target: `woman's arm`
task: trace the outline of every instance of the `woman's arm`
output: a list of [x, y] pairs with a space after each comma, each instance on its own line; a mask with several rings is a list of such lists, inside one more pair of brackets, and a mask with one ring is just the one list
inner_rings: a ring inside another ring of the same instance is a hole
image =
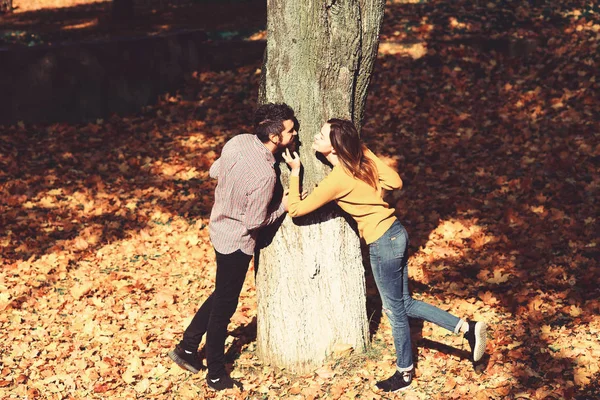
[[288, 200], [288, 214], [293, 217], [299, 217], [307, 214], [338, 198], [341, 192], [331, 173], [314, 189], [315, 190], [302, 201], [300, 197], [299, 184], [300, 186], [299, 176], [290, 176], [290, 188]]
[[301, 164], [298, 154], [294, 151], [294, 157], [291, 156], [288, 150], [282, 155], [286, 162], [292, 169], [290, 177], [290, 184], [288, 198], [288, 214], [293, 217], [303, 216], [338, 198], [341, 192], [341, 188], [339, 185], [339, 176], [337, 180], [332, 171], [324, 180], [319, 183], [312, 193], [302, 200], [300, 194], [300, 181], [299, 176]]
[[378, 171], [380, 184], [383, 189], [388, 190], [401, 189], [403, 184], [401, 179], [398, 173], [382, 161], [373, 153], [368, 149], [365, 153], [375, 164]]

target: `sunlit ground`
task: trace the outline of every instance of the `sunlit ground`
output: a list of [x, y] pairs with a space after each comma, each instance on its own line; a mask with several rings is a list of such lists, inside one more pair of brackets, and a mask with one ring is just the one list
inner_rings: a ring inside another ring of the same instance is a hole
[[[440, 3], [436, 10], [390, 5], [382, 34], [382, 46], [369, 97], [363, 133], [369, 147], [400, 172], [406, 186], [391, 199], [412, 240], [410, 267], [415, 297], [437, 305], [457, 315], [490, 321], [488, 355], [476, 369], [466, 358], [466, 341], [430, 324], [415, 324], [412, 330], [417, 366], [415, 385], [403, 398], [437, 399], [574, 398], [598, 398], [600, 306], [598, 299], [597, 200], [600, 177], [597, 167], [598, 100], [598, 15], [568, 7], [558, 14], [567, 17], [560, 29], [538, 17], [537, 9], [517, 11], [537, 16], [531, 20], [550, 41], [523, 54], [510, 47], [512, 42], [468, 42], [456, 29], [482, 33], [481, 15], [490, 20], [496, 14], [464, 12], [470, 3]], [[175, 367], [165, 355], [177, 341], [199, 303], [211, 292], [214, 276], [214, 259], [206, 228], [214, 184], [205, 173], [228, 138], [247, 129], [256, 101], [259, 64], [231, 71], [199, 73], [180, 92], [134, 116], [105, 118], [88, 124], [17, 125], [0, 129], [0, 247], [2, 254], [0, 281], [0, 394], [8, 398], [381, 398], [371, 389], [374, 382], [395, 370], [390, 328], [386, 319], [374, 320], [373, 346], [368, 353], [329, 363], [313, 374], [295, 377], [260, 364], [255, 352], [255, 295], [253, 271], [249, 272], [227, 343], [236, 376], [244, 382], [246, 393], [217, 396], [206, 391], [202, 373], [192, 376]], [[369, 302], [376, 303], [377, 295], [371, 280], [368, 288]], [[404, 53], [413, 43], [421, 43], [424, 51]], [[518, 28], [500, 29], [517, 34]]]
[[23, 12], [39, 10], [46, 9], [51, 9], [67, 7], [71, 7], [81, 5], [86, 5], [96, 3], [106, 3], [111, 1], [109, 0], [104, 1], [100, 0], [29, 0], [13, 0], [13, 8], [15, 8], [14, 12], [18, 13]]

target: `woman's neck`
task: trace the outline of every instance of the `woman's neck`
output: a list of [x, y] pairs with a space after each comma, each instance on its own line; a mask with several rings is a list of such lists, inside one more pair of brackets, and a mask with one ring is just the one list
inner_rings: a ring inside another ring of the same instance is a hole
[[326, 158], [331, 165], [335, 166], [339, 164], [339, 160], [337, 155], [332, 152], [330, 152], [326, 157]]

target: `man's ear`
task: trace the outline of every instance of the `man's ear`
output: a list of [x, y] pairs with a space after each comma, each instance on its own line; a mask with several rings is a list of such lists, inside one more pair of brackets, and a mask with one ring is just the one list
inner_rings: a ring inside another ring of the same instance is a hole
[[269, 134], [269, 139], [272, 143], [277, 144], [279, 143], [280, 139], [279, 135], [275, 134], [271, 134], [270, 136]]

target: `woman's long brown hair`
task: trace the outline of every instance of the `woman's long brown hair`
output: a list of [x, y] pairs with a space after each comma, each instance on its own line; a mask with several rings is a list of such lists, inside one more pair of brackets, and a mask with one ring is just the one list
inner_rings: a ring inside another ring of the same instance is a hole
[[362, 143], [359, 135], [354, 125], [351, 121], [334, 118], [327, 121], [330, 126], [330, 140], [332, 145], [335, 150], [342, 167], [358, 179], [377, 189], [379, 180], [377, 170], [373, 161], [365, 156], [366, 147]]

